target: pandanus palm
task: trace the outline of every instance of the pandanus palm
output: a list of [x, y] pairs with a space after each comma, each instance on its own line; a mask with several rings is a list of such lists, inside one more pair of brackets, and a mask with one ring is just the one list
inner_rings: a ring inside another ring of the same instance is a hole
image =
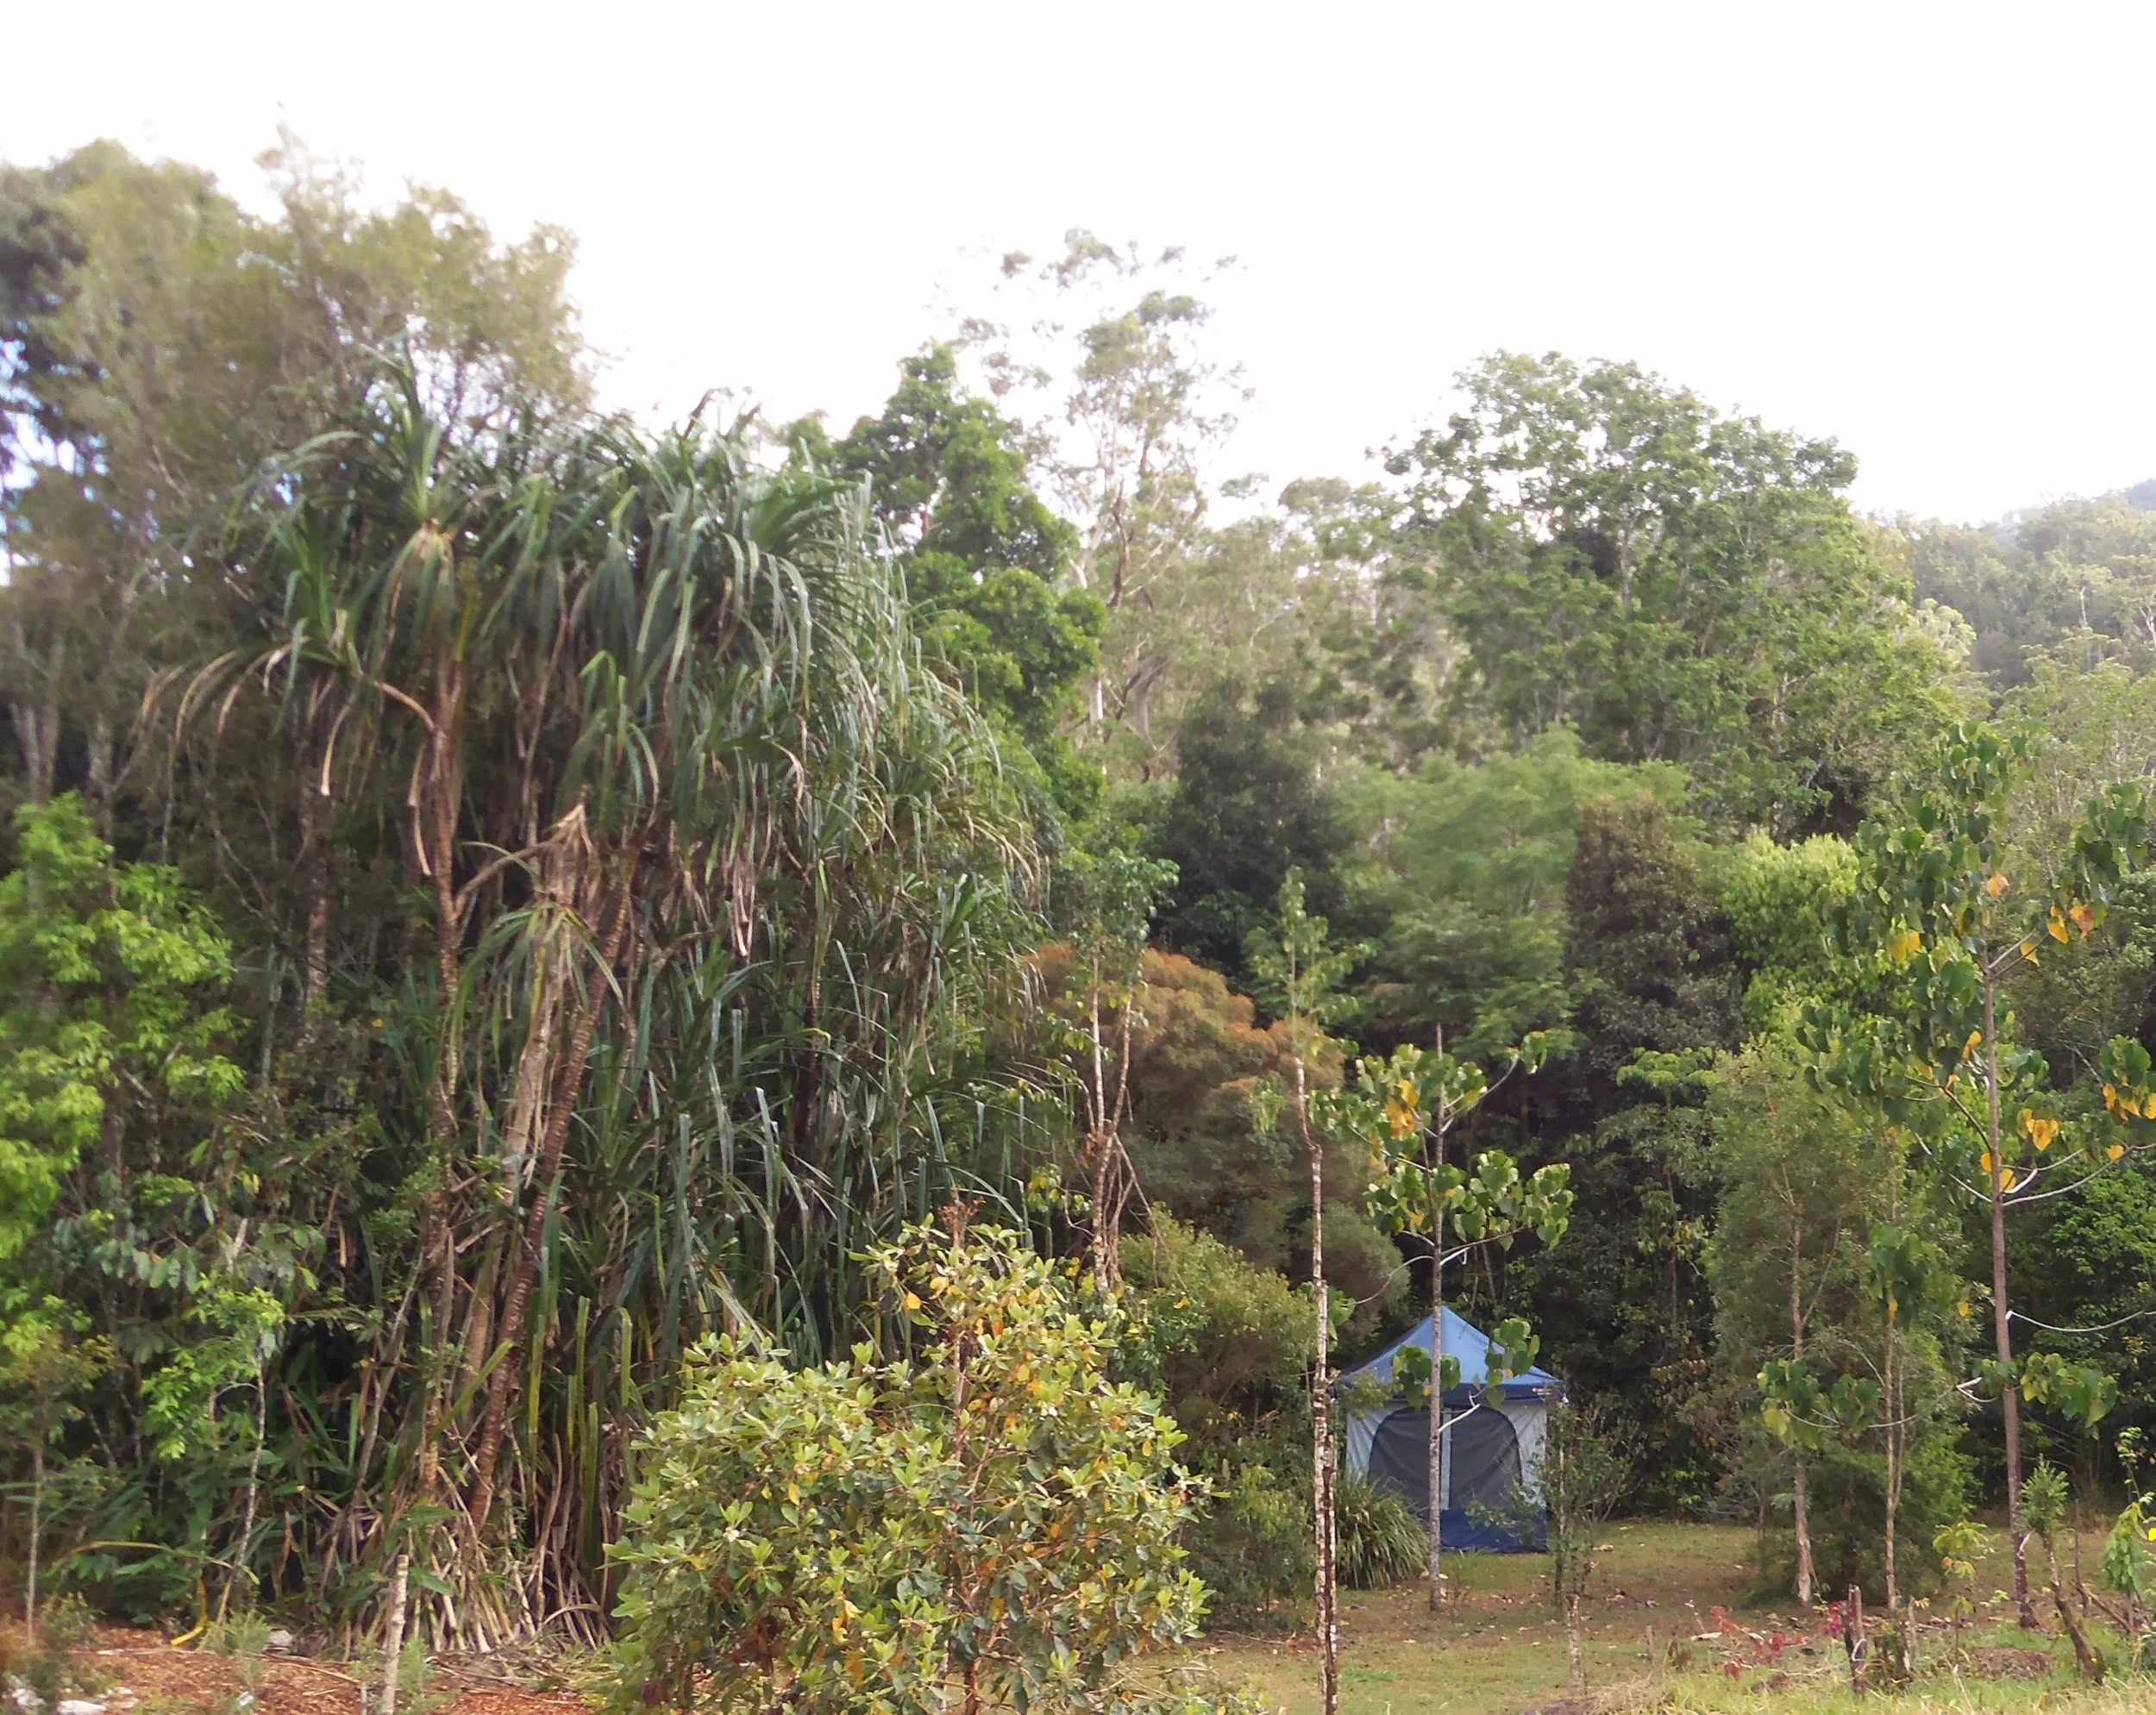
[[601, 1324], [617, 1330], [614, 1380], [651, 1375], [689, 1318], [759, 1316], [820, 1341], [843, 1336], [853, 1311], [845, 1260], [873, 1232], [951, 1180], [941, 1128], [978, 1031], [982, 987], [1011, 981], [1031, 860], [981, 724], [917, 659], [899, 596], [865, 541], [865, 498], [847, 484], [756, 468], [736, 441], [697, 425], [650, 444], [619, 426], [460, 444], [427, 418], [410, 388], [388, 387], [371, 422], [310, 447], [279, 473], [256, 562], [276, 568], [250, 643], [223, 654], [184, 688], [183, 722], [266, 685], [279, 697], [302, 801], [310, 1003], [327, 983], [331, 799], [376, 802], [394, 819], [429, 931], [423, 1112], [413, 1115], [422, 1216], [368, 1373], [374, 1387], [402, 1387], [396, 1505], [348, 1522], [347, 1542], [378, 1543], [423, 1518], [457, 1521], [429, 1538], [449, 1601], [438, 1624], [477, 1642], [542, 1620], [591, 1573], [589, 1533], [534, 1524], [557, 1547], [576, 1538], [585, 1565], [507, 1599], [477, 1574], [524, 1528], [498, 1505], [505, 1455], [521, 1459], [523, 1518], [567, 1518], [559, 1484], [592, 1450], [581, 1421], [545, 1433], [536, 1355], [555, 1333], [586, 1362]]

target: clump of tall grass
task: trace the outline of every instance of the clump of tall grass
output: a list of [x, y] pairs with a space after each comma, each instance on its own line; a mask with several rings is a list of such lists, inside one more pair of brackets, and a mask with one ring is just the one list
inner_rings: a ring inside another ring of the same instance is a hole
[[1427, 1562], [1427, 1527], [1399, 1495], [1375, 1486], [1364, 1476], [1343, 1470], [1336, 1479], [1337, 1562], [1340, 1581], [1352, 1588], [1381, 1588], [1426, 1570]]

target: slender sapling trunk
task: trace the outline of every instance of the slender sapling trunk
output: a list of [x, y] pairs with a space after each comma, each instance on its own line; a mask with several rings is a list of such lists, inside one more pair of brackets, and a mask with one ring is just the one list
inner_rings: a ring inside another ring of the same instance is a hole
[[[1803, 1450], [1800, 1445], [1795, 1451], [1792, 1498], [1796, 1562], [1795, 1574], [1796, 1600], [1800, 1607], [1808, 1611], [1813, 1605], [1815, 1593], [1815, 1575], [1808, 1516], [1808, 1472]], [[1801, 1288], [1802, 1223], [1792, 1224], [1790, 1295], [1793, 1359], [1801, 1365], [1804, 1355], [1804, 1321]]]
[[1300, 1051], [1294, 1060], [1297, 1119], [1309, 1169], [1312, 1208], [1311, 1264], [1316, 1308], [1316, 1349], [1312, 1393], [1314, 1535], [1317, 1565], [1315, 1618], [1319, 1632], [1321, 1715], [1338, 1715], [1338, 1694], [1335, 1604], [1337, 1583], [1333, 1454], [1330, 1424], [1329, 1299], [1325, 1267], [1323, 1233], [1324, 1156], [1309, 1125], [1306, 1068]]
[[27, 1641], [34, 1647], [36, 1642], [44, 1460], [44, 1450], [41, 1437], [32, 1444], [32, 1476], [26, 1587], [25, 1624]]
[[1568, 1592], [1565, 1600], [1570, 1683], [1574, 1693], [1584, 1692], [1585, 1685], [1581, 1618], [1581, 1599], [1577, 1592]]
[[1433, 1260], [1432, 1316], [1432, 1344], [1428, 1452], [1428, 1610], [1438, 1614], [1444, 1606], [1444, 1587], [1441, 1564], [1441, 1514], [1444, 1494], [1442, 1373], [1445, 1351], [1444, 1303], [1442, 1286], [1442, 1223], [1440, 1219]]
[[[1989, 1178], [1995, 1347], [1998, 1362], [2009, 1373], [2013, 1360], [2004, 1213], [2006, 1185], [2000, 1122], [1996, 985], [1987, 971], [1984, 986], [1984, 1043], [1987, 1078], [1986, 1142], [1990, 1166]], [[2013, 1593], [2021, 1625], [2034, 1631], [2037, 1624], [2028, 1590], [2027, 1530], [2023, 1516], [2018, 1391], [2009, 1384], [2002, 1392], [2010, 1537], [2013, 1554]]]
[[1887, 1418], [1884, 1503], [1883, 1573], [1890, 1614], [1900, 1606], [1896, 1573], [1896, 1526], [1901, 1476], [1900, 1465], [1901, 1441], [1896, 1369], [1896, 1318], [1890, 1304], [1887, 1325], [1884, 1359], [1884, 1396]]
[[395, 1715], [404, 1636], [411, 1554], [401, 1551], [394, 1565], [385, 1635], [383, 1676], [378, 1715]]

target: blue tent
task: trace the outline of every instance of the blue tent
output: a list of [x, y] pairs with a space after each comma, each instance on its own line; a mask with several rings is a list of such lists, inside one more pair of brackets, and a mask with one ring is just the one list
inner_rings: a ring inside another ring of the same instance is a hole
[[[1538, 1367], [1484, 1393], [1481, 1384], [1487, 1369], [1489, 1338], [1448, 1308], [1444, 1311], [1444, 1354], [1457, 1360], [1463, 1381], [1444, 1397], [1440, 1528], [1442, 1546], [1468, 1550], [1519, 1551], [1542, 1546], [1539, 1530], [1533, 1543], [1471, 1518], [1471, 1507], [1501, 1504], [1530, 1482], [1534, 1462], [1542, 1445], [1550, 1404], [1564, 1397], [1563, 1383]], [[1344, 1460], [1348, 1469], [1402, 1495], [1426, 1521], [1429, 1515], [1428, 1412], [1409, 1408], [1392, 1386], [1394, 1356], [1411, 1344], [1435, 1355], [1432, 1320], [1427, 1318], [1378, 1355], [1342, 1378], [1343, 1387], [1369, 1396], [1373, 1384], [1386, 1394], [1382, 1403], [1349, 1411]]]

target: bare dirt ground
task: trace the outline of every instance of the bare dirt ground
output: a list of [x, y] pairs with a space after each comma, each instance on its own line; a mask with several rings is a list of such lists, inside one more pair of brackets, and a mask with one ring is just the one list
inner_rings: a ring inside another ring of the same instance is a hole
[[[240, 1656], [174, 1645], [155, 1631], [101, 1626], [77, 1660], [106, 1687], [88, 1698], [112, 1715], [360, 1715], [374, 1706], [371, 1692], [353, 1664], [280, 1652]], [[548, 1662], [536, 1656], [515, 1662], [442, 1660], [430, 1664], [427, 1687], [418, 1699], [402, 1701], [398, 1715], [590, 1715], [596, 1699], [579, 1691], [551, 1686]], [[24, 1642], [19, 1621], [0, 1623], [0, 1662], [21, 1661]]]

